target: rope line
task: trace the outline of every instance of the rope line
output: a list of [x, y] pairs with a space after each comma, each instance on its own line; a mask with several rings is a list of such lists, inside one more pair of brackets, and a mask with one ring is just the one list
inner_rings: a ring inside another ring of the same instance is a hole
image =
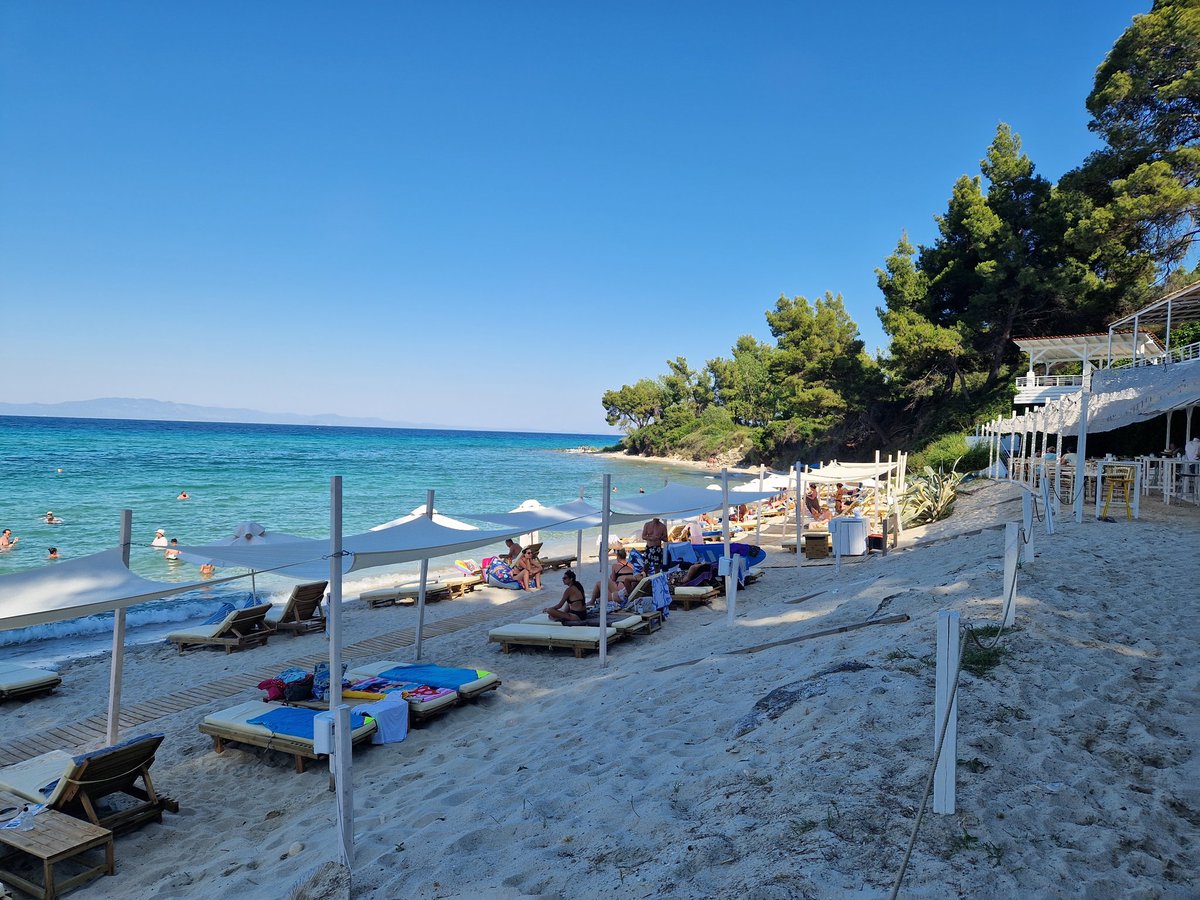
[[970, 626], [966, 626], [959, 645], [958, 664], [955, 671], [939, 733], [932, 765], [930, 769], [904, 857], [893, 884], [888, 900], [896, 900], [898, 893], [911, 858], [919, 828], [922, 822], [935, 777], [958, 688], [962, 665], [962, 659]]

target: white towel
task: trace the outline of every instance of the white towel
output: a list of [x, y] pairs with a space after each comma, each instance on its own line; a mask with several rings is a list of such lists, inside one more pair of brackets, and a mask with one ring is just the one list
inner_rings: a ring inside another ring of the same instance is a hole
[[409, 716], [409, 704], [398, 691], [387, 695], [385, 699], [375, 702], [359, 704], [353, 708], [353, 712], [369, 716], [375, 720], [377, 729], [372, 738], [372, 744], [402, 742], [407, 736]]

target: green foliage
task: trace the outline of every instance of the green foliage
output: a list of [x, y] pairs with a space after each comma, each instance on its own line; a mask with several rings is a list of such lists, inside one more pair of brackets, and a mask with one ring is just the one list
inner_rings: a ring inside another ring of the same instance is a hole
[[[887, 450], [924, 445], [911, 462], [934, 469], [982, 469], [987, 448], [967, 449], [961, 432], [1012, 409], [1012, 377], [1023, 367], [1013, 337], [1103, 330], [1112, 319], [1200, 277], [1200, 266], [1187, 273], [1182, 266], [1200, 231], [1200, 0], [1155, 0], [1151, 12], [1136, 17], [1098, 69], [1086, 104], [1105, 146], [1054, 184], [1038, 173], [1014, 128], [1000, 122], [976, 172], [956, 179], [932, 244], [915, 247], [904, 234], [876, 274], [884, 305], [876, 309], [891, 346], [878, 360], [867, 355], [841, 297], [829, 292], [815, 299], [781, 296], [765, 315], [774, 343], [742, 335], [727, 358], [710, 359], [697, 371], [682, 356], [666, 362], [667, 372], [602, 395], [607, 421], [626, 429], [629, 452], [704, 458], [732, 451], [752, 462], [785, 462], [831, 455], [853, 460], [864, 448]], [[951, 504], [932, 483], [915, 516], [937, 518]], [[1186, 327], [1172, 333], [1173, 347], [1196, 341], [1200, 331]]]
[[969, 448], [966, 434], [954, 433], [941, 436], [924, 446], [921, 450], [911, 454], [909, 458], [909, 466], [914, 470], [921, 470], [927, 467], [935, 471], [956, 471], [966, 473], [978, 471], [987, 467], [989, 455], [986, 443]]
[[957, 495], [957, 489], [964, 475], [953, 471], [937, 471], [926, 465], [922, 474], [908, 477], [909, 485], [901, 500], [901, 513], [905, 526], [919, 526], [944, 519], [952, 514]]

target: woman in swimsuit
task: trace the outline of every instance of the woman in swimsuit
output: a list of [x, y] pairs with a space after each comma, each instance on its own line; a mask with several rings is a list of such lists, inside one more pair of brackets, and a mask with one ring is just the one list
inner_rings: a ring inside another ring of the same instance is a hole
[[557, 605], [545, 608], [544, 612], [552, 619], [559, 622], [576, 622], [583, 621], [586, 617], [586, 603], [583, 587], [579, 583], [573, 570], [567, 569], [563, 576], [563, 582], [565, 589], [562, 598]]
[[[636, 575], [633, 567], [627, 560], [627, 553], [623, 548], [616, 551], [617, 559], [609, 571], [609, 598], [622, 603], [632, 586], [640, 580], [640, 576]], [[600, 595], [600, 582], [598, 581], [594, 587], [591, 598], [593, 603], [598, 602]]]
[[542, 567], [532, 548], [525, 548], [521, 552], [512, 568], [512, 574], [520, 583], [525, 590], [539, 590], [541, 586]]

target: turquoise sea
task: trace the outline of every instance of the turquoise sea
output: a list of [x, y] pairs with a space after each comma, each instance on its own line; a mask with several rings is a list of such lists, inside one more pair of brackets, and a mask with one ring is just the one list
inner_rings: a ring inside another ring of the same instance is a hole
[[[613, 435], [557, 434], [12, 417], [0, 417], [0, 525], [21, 538], [16, 550], [0, 554], [0, 575], [50, 564], [46, 552], [53, 545], [64, 560], [118, 545], [122, 509], [133, 509], [132, 569], [145, 577], [167, 581], [195, 580], [198, 570], [184, 562], [169, 563], [148, 547], [158, 527], [185, 544], [202, 544], [230, 536], [240, 523], [253, 520], [267, 529], [311, 537], [328, 537], [330, 476], [343, 476], [343, 533], [358, 533], [424, 506], [427, 489], [435, 490], [435, 508], [444, 515], [508, 510], [533, 497], [548, 506], [578, 498], [581, 487], [586, 500], [599, 506], [602, 476], [609, 473], [618, 495], [659, 488], [665, 479], [693, 484], [706, 482], [705, 473], [668, 464], [565, 451], [616, 443]], [[235, 583], [135, 607], [129, 614], [131, 639], [147, 639], [182, 622], [206, 618], [224, 600], [244, 597], [249, 587]], [[99, 616], [0, 634], [0, 648], [6, 656], [35, 650], [48, 637], [78, 653], [92, 641], [101, 648], [112, 618]], [[346, 594], [396, 582], [396, 572], [416, 572], [416, 565], [349, 575]], [[295, 582], [265, 575], [257, 580], [258, 593], [276, 597]], [[557, 544], [574, 552], [575, 535], [542, 534], [549, 550]], [[596, 536], [585, 534], [585, 556], [595, 552]], [[46, 512], [53, 511], [63, 524], [47, 525]], [[446, 568], [451, 560], [433, 561], [431, 569]], [[473, 556], [491, 555], [484, 547]]]

